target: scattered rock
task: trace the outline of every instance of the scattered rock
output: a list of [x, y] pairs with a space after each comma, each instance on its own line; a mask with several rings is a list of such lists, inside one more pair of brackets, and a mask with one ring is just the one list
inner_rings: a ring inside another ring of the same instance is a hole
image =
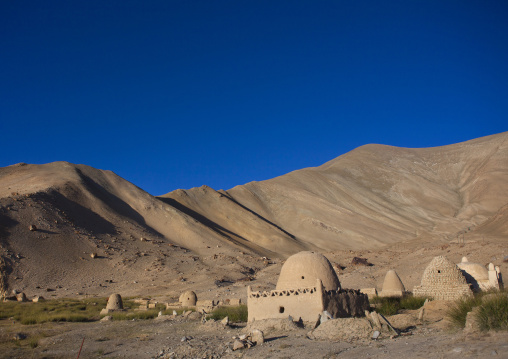
[[478, 323], [477, 319], [477, 315], [480, 308], [478, 307], [474, 307], [472, 311], [468, 312], [466, 316], [466, 320], [464, 330], [465, 333], [475, 333], [480, 331], [479, 323]]
[[113, 319], [113, 317], [111, 316], [107, 316], [103, 317], [101, 320], [100, 318], [100, 322], [105, 322], [114, 320]]
[[229, 319], [227, 315], [226, 317], [221, 320], [221, 323], [224, 325], [228, 325], [229, 323]]
[[27, 335], [23, 333], [15, 333], [12, 338], [12, 339], [17, 341], [18, 340], [22, 340], [27, 338]]
[[36, 296], [32, 298], [32, 302], [41, 302], [45, 301], [45, 298], [41, 296], [37, 296], [39, 295]]
[[368, 261], [366, 258], [356, 257], [355, 256], [352, 260], [351, 264], [354, 265], [372, 266], [374, 265]]
[[233, 350], [235, 351], [241, 349], [243, 349], [245, 347], [245, 343], [242, 341], [237, 339], [237, 340], [234, 341], [233, 346]]
[[98, 258], [96, 257], [98, 256], [97, 253], [93, 252], [95, 253], [91, 253], [90, 256], [92, 259]]
[[251, 333], [250, 337], [251, 337], [252, 342], [256, 343], [258, 345], [264, 343], [264, 335], [262, 331], [257, 329], [254, 329]]
[[37, 227], [36, 226], [32, 224], [32, 225], [29, 226], [29, 230], [32, 231], [37, 231]]
[[28, 300], [25, 294], [26, 293], [20, 293], [16, 294], [16, 300], [19, 302], [27, 302]]

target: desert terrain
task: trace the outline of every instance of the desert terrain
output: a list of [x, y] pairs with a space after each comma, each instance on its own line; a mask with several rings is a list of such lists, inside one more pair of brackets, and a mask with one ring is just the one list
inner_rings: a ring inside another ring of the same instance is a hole
[[[424, 269], [435, 256], [444, 255], [456, 264], [466, 255], [471, 262], [498, 265], [506, 279], [508, 256], [508, 137], [507, 132], [443, 147], [412, 149], [373, 144], [360, 147], [318, 167], [298, 170], [270, 180], [250, 183], [227, 190], [215, 190], [206, 186], [187, 190], [179, 189], [157, 197], [151, 195], [110, 171], [64, 162], [35, 165], [20, 163], [0, 169], [0, 285], [7, 296], [14, 290], [51, 299], [106, 297], [113, 293], [133, 297], [149, 297], [164, 302], [174, 302], [186, 290], [196, 291], [199, 300], [239, 298], [246, 302], [247, 284], [255, 290], [273, 290], [282, 265], [288, 256], [303, 250], [319, 251], [334, 265], [343, 288], [381, 288], [386, 270], [395, 269], [408, 291], [419, 284]], [[82, 357], [253, 357], [387, 357], [395, 354], [413, 357], [481, 357], [489, 355], [508, 356], [507, 336], [503, 333], [472, 334], [448, 332], [442, 311], [436, 310], [434, 319], [413, 329], [410, 336], [379, 340], [321, 341], [308, 339], [309, 328], [267, 331], [268, 340], [263, 345], [239, 352], [227, 352], [226, 348], [232, 337], [245, 330], [241, 325], [224, 328], [208, 328], [197, 321], [185, 320], [46, 324], [45, 330], [52, 333], [30, 354], [40, 358], [75, 357], [83, 336], [87, 338]], [[41, 329], [3, 320], [1, 336]], [[353, 265], [354, 256], [367, 259], [371, 266]], [[0, 357], [25, 357], [14, 350]], [[182, 336], [193, 336], [191, 340], [181, 342]]]

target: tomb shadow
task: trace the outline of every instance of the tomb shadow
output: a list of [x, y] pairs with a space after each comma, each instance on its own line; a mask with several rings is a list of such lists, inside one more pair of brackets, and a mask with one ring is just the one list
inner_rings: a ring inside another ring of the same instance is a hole
[[279, 339], [283, 339], [289, 337], [286, 335], [282, 335], [284, 336], [279, 336], [267, 338], [264, 339], [264, 342], [269, 342], [274, 341]]

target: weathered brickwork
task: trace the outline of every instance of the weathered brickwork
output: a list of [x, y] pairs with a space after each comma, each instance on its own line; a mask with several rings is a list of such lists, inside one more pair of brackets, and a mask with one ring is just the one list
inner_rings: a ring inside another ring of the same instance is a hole
[[472, 295], [472, 292], [465, 278], [459, 268], [453, 263], [443, 256], [439, 256], [434, 258], [424, 272], [420, 286], [413, 287], [413, 295], [418, 296], [426, 296], [440, 300], [454, 300], [466, 296]]

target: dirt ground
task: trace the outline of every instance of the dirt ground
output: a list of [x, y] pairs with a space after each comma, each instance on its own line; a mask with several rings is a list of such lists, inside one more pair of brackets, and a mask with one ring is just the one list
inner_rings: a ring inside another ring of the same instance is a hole
[[[442, 301], [427, 307], [427, 314], [423, 324], [411, 325], [401, 319], [413, 317], [416, 311], [409, 311], [402, 315], [387, 317], [396, 327], [406, 327], [402, 334], [394, 338], [388, 333], [384, 333], [376, 340], [371, 339], [370, 333], [365, 337], [349, 337], [345, 339], [327, 340], [312, 339], [311, 327], [268, 325], [263, 321], [256, 323], [225, 326], [218, 322], [203, 323], [199, 320], [191, 320], [180, 316], [163, 319], [82, 323], [48, 323], [40, 325], [24, 326], [11, 320], [0, 321], [0, 358], [77, 358], [82, 343], [80, 358], [152, 358], [156, 359], [181, 358], [352, 358], [360, 357], [387, 358], [399, 357], [418, 358], [451, 358], [508, 357], [508, 332], [466, 333], [462, 331], [451, 331], [443, 317], [448, 304]], [[251, 347], [232, 351], [235, 338], [256, 328], [262, 329], [265, 335], [265, 343]], [[16, 334], [26, 338], [21, 340], [13, 339]], [[335, 319], [340, 327], [341, 319]]]

